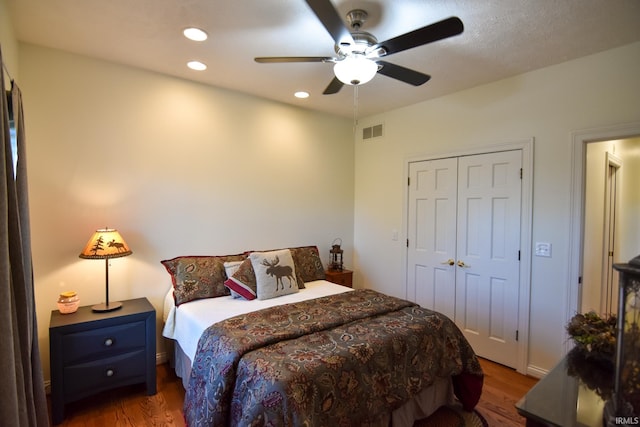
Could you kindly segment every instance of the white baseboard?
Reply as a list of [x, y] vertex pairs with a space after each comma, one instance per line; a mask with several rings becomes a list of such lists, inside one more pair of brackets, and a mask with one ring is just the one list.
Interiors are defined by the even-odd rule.
[[162, 364], [163, 363], [167, 363], [168, 361], [167, 353], [165, 352], [161, 352], [163, 353], [156, 353], [156, 365]]
[[542, 378], [547, 375], [549, 371], [545, 369], [533, 365], [529, 365], [528, 364], [526, 374], [539, 379]]

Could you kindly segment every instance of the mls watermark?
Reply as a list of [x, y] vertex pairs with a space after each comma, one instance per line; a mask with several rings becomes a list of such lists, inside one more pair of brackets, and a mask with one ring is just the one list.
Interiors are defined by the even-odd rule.
[[628, 416], [626, 417], [616, 417], [614, 418], [614, 422], [616, 426], [621, 425], [619, 426], [634, 425], [640, 425], [640, 417], [636, 416]]

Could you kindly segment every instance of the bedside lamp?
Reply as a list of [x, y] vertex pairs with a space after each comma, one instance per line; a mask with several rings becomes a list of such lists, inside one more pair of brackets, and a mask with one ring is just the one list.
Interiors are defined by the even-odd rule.
[[78, 257], [85, 259], [104, 259], [106, 272], [106, 290], [105, 303], [94, 305], [91, 309], [96, 312], [107, 312], [116, 310], [122, 307], [122, 302], [109, 302], [109, 259], [127, 256], [132, 254], [132, 252], [118, 231], [114, 229], [104, 228], [106, 229], [99, 229], [93, 234]]

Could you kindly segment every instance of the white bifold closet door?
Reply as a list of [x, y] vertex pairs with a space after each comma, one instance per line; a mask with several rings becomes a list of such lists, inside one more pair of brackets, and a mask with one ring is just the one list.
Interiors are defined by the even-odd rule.
[[490, 153], [414, 162], [409, 164], [407, 297], [427, 308], [441, 312], [453, 319], [469, 341], [478, 355], [515, 368], [517, 360], [518, 310], [520, 266], [521, 175], [522, 155], [520, 150]]

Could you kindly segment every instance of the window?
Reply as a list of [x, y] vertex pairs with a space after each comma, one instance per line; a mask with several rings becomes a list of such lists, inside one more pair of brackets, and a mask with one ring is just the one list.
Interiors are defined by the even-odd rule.
[[11, 91], [6, 91], [7, 102], [9, 114], [9, 126], [10, 136], [11, 150], [13, 163], [14, 179], [15, 179], [17, 171], [17, 162], [18, 158], [17, 143], [17, 136], [14, 117], [13, 112]]

